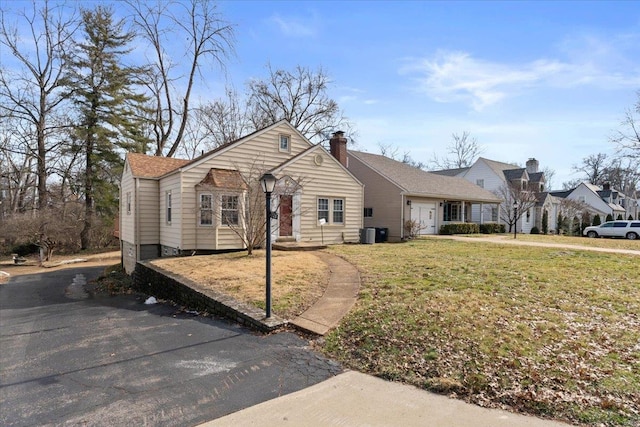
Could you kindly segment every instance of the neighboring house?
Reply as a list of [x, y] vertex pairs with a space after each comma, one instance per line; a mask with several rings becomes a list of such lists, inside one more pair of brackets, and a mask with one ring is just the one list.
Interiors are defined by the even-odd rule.
[[611, 188], [607, 183], [602, 188], [598, 186], [585, 182], [583, 182], [574, 188], [569, 190], [551, 192], [556, 198], [574, 200], [581, 202], [587, 205], [591, 215], [598, 215], [603, 223], [607, 216], [610, 215], [616, 220], [619, 216], [626, 220], [630, 215], [634, 218], [638, 218], [639, 209], [637, 200], [627, 196], [620, 192]]
[[[194, 253], [244, 249], [245, 245], [237, 233], [243, 229], [247, 215], [249, 196], [265, 198], [261, 189], [254, 189], [263, 173], [269, 171], [278, 178], [276, 190], [272, 195], [272, 205], [279, 215], [272, 220], [273, 241], [283, 240], [308, 241], [330, 243], [357, 242], [362, 224], [363, 198], [363, 185], [332, 155], [319, 145], [314, 145], [286, 121], [281, 121], [236, 141], [224, 145], [191, 161], [132, 153], [127, 154], [121, 183], [120, 206], [120, 234], [124, 268], [130, 274], [137, 260]], [[339, 132], [331, 139], [332, 151], [335, 144], [346, 139]]]
[[[501, 189], [508, 185], [527, 191], [535, 191], [538, 195], [538, 200], [535, 206], [527, 210], [521, 217], [517, 225], [518, 232], [529, 233], [534, 226], [541, 230], [542, 217], [545, 209], [548, 213], [549, 222], [548, 224], [549, 230], [554, 230], [557, 216], [552, 214], [558, 210], [558, 201], [548, 195], [545, 191], [545, 178], [543, 172], [539, 172], [539, 162], [533, 158], [528, 159], [525, 169], [516, 165], [496, 161], [480, 157], [472, 166], [465, 168], [452, 169], [432, 172], [440, 175], [460, 177], [485, 189], [495, 194], [501, 193]], [[482, 217], [499, 215], [495, 206], [488, 206], [474, 205], [472, 209], [472, 220], [477, 221]], [[504, 203], [511, 203], [509, 200]]]
[[[364, 195], [364, 227], [388, 228], [388, 240], [400, 240], [410, 236], [405, 227], [407, 221], [413, 220], [420, 224], [419, 234], [438, 234], [441, 225], [454, 222], [471, 222], [471, 206], [477, 204], [495, 206], [502, 200], [494, 194], [475, 185], [461, 178], [437, 175], [377, 154], [353, 151], [347, 152], [345, 147], [344, 154], [348, 159], [347, 163], [349, 171], [365, 184]], [[499, 222], [498, 216], [480, 216], [476, 222], [480, 223]]]

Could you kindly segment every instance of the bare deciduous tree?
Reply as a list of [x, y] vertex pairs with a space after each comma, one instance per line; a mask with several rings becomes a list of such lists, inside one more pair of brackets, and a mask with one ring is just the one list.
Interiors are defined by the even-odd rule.
[[574, 228], [575, 223], [576, 219], [579, 222], [580, 230], [582, 230], [583, 222], [586, 213], [590, 212], [589, 207], [586, 203], [577, 200], [565, 198], [560, 201], [560, 209], [563, 216], [568, 220], [569, 231], [572, 235]]
[[603, 153], [599, 153], [590, 155], [582, 159], [582, 164], [573, 166], [572, 169], [576, 172], [582, 172], [586, 180], [591, 183], [594, 184], [601, 182], [607, 166], [608, 156]]
[[544, 176], [545, 182], [546, 191], [551, 191], [553, 188], [553, 179], [555, 176], [555, 170], [547, 166], [541, 169]]
[[195, 114], [196, 121], [201, 129], [204, 144], [207, 149], [212, 149], [238, 139], [254, 130], [252, 122], [246, 107], [242, 105], [239, 96], [235, 90], [228, 88], [226, 92], [226, 99], [222, 99], [207, 103], [196, 109]]
[[330, 133], [344, 127], [343, 131], [350, 129], [351, 125], [343, 115], [336, 101], [330, 98], [327, 93], [331, 81], [325, 70], [320, 68], [316, 71], [300, 66], [296, 67], [294, 71], [275, 69], [268, 65], [269, 76], [265, 79], [256, 79], [248, 83], [249, 97], [248, 101], [249, 113], [254, 129], [260, 129], [281, 120], [285, 119], [310, 140], [317, 142], [328, 140]]
[[[196, 83], [196, 74], [201, 75], [202, 62], [211, 62], [224, 67], [224, 61], [233, 51], [233, 27], [225, 22], [221, 17], [214, 2], [207, 0], [191, 0], [187, 2], [176, 2], [160, 1], [152, 3], [140, 0], [126, 0], [134, 13], [134, 22], [143, 38], [152, 46], [155, 58], [148, 88], [152, 93], [154, 105], [153, 130], [156, 143], [155, 155], [172, 157], [181, 146], [190, 114], [190, 105], [192, 92]], [[175, 44], [177, 41], [186, 41], [184, 61], [171, 61], [164, 48], [168, 43]], [[187, 68], [186, 76], [181, 75], [182, 71], [177, 68], [178, 64], [186, 64]], [[180, 13], [173, 13], [174, 8], [182, 9]]]
[[583, 178], [565, 183], [567, 188], [573, 188], [582, 181], [586, 181], [595, 185], [602, 186], [607, 184], [627, 195], [631, 195], [635, 193], [640, 182], [640, 166], [636, 159], [625, 157], [610, 157], [602, 152], [598, 154], [590, 155], [584, 158], [581, 165], [573, 167], [574, 171], [584, 173]]
[[506, 182], [494, 192], [497, 196], [503, 200], [499, 208], [499, 213], [501, 220], [508, 224], [510, 232], [520, 219], [530, 209], [535, 207], [538, 199], [538, 193], [537, 189], [532, 187], [523, 189], [518, 182], [514, 183]]
[[484, 150], [478, 143], [477, 139], [471, 136], [469, 131], [463, 131], [462, 135], [455, 133], [452, 134], [452, 141], [447, 150], [449, 156], [439, 159], [435, 153], [430, 163], [433, 169], [449, 169], [469, 167], [473, 164]]
[[[33, 137], [34, 144], [28, 144], [29, 153], [36, 159], [37, 186], [36, 208], [41, 209], [46, 205], [48, 169], [47, 161], [60, 142], [55, 142], [53, 135], [61, 126], [54, 118], [56, 111], [68, 99], [69, 93], [64, 87], [67, 67], [67, 53], [71, 45], [73, 35], [78, 28], [79, 22], [75, 14], [65, 15], [65, 9], [61, 6], [51, 7], [49, 1], [39, 2], [33, 1], [31, 10], [17, 12], [18, 18], [25, 24], [26, 34], [21, 34], [16, 26], [11, 26], [8, 22], [9, 18], [3, 9], [0, 31], [0, 43], [6, 47], [20, 68], [15, 70], [4, 66], [0, 68], [0, 118], [12, 117], [21, 122], [19, 129]], [[30, 43], [30, 48], [25, 49], [25, 42]]]
[[[218, 223], [223, 224], [236, 235], [247, 249], [248, 255], [252, 254], [255, 248], [263, 246], [265, 239], [266, 220], [265, 195], [259, 181], [268, 168], [265, 166], [261, 156], [257, 156], [249, 162], [233, 165], [240, 178], [235, 183], [234, 188], [219, 189], [214, 187], [210, 188], [201, 188], [214, 196], [219, 207], [215, 213], [215, 217]], [[272, 196], [271, 210], [276, 213], [280, 207], [279, 202], [282, 196], [292, 196], [303, 187], [304, 177], [298, 177], [282, 176], [278, 181]], [[296, 208], [292, 207], [291, 215], [302, 215], [305, 211], [300, 207]], [[209, 211], [213, 208], [214, 201], [207, 199], [205, 209]], [[272, 232], [276, 232], [279, 226], [272, 227]], [[230, 209], [224, 210], [226, 202]], [[227, 182], [233, 182], [231, 177]]]
[[635, 159], [640, 159], [640, 90], [636, 93], [638, 98], [634, 106], [626, 111], [624, 120], [621, 123], [622, 130], [617, 131], [611, 139], [615, 143], [622, 149], [623, 149], [628, 157]]

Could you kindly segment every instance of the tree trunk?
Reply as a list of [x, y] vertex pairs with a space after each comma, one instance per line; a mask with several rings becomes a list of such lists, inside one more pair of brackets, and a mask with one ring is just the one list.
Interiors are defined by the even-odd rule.
[[81, 245], [81, 249], [84, 250], [90, 248], [91, 240], [90, 236], [93, 223], [93, 190], [92, 186], [93, 182], [93, 136], [91, 133], [92, 129], [91, 125], [88, 129], [86, 153], [85, 180], [85, 207], [84, 226], [80, 234]]

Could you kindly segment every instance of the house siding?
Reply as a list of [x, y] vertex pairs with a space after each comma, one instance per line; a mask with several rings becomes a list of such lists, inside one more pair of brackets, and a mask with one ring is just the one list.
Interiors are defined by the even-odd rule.
[[160, 235], [159, 224], [159, 218], [160, 214], [158, 210], [158, 181], [146, 179], [137, 179], [138, 187], [136, 191], [137, 197], [137, 207], [139, 210], [138, 219], [139, 235], [139, 244], [143, 245], [148, 244], [158, 244]]
[[[191, 162], [176, 163], [178, 168], [158, 178], [133, 178], [124, 173], [122, 191], [132, 188], [136, 195], [136, 210], [123, 235], [131, 240], [121, 242], [123, 252], [136, 254], [123, 261], [129, 271], [136, 261], [144, 257], [173, 256], [198, 251], [241, 250], [245, 248], [242, 238], [237, 235], [239, 228], [222, 225], [220, 220], [221, 194], [239, 195], [239, 218], [243, 221], [247, 194], [257, 190], [263, 198], [262, 189], [227, 189], [199, 185], [212, 169], [239, 170], [246, 182], [259, 186], [258, 181], [264, 172], [271, 171], [279, 178], [288, 176], [302, 184], [292, 199], [293, 209], [305, 214], [293, 217], [292, 232], [299, 241], [322, 241], [326, 243], [355, 242], [359, 240], [359, 230], [362, 226], [363, 186], [322, 147], [313, 145], [286, 122], [281, 122], [242, 139]], [[343, 224], [327, 224], [321, 228], [317, 220], [317, 204], [318, 196], [344, 200], [343, 212], [344, 218]], [[200, 204], [199, 195], [204, 193], [213, 195], [213, 225], [200, 225]], [[148, 162], [144, 171], [140, 165], [142, 176], [155, 176], [149, 169], [153, 164], [153, 159], [140, 159]], [[280, 135], [289, 136], [288, 150], [281, 150]], [[167, 221], [167, 192], [171, 193], [171, 222]], [[129, 221], [121, 215], [121, 224]], [[130, 181], [139, 183], [137, 189]], [[125, 196], [120, 197], [126, 203]]]
[[[364, 204], [363, 208], [373, 208], [373, 217], [363, 219], [363, 228], [375, 227], [388, 228], [388, 239], [394, 241], [400, 240], [403, 236], [403, 219], [410, 219], [405, 212], [403, 217], [403, 198], [401, 189], [387, 179], [353, 156], [348, 156], [348, 165], [349, 171], [361, 181], [367, 183], [364, 188]], [[363, 210], [359, 214], [363, 216]]]
[[[494, 193], [498, 191], [506, 182], [504, 176], [500, 176], [488, 165], [483, 160], [479, 159], [466, 171], [461, 176], [471, 183], [476, 184], [478, 180], [483, 180], [483, 188]], [[485, 205], [481, 208], [481, 204], [473, 204], [471, 211], [471, 221], [479, 223], [482, 219], [483, 222], [490, 222], [492, 205]], [[481, 210], [483, 211], [481, 216]]]
[[607, 203], [606, 203], [595, 193], [591, 189], [587, 188], [584, 184], [581, 184], [573, 190], [566, 198], [569, 199], [578, 201], [582, 195], [585, 199], [584, 202], [597, 212], [602, 218], [600, 219], [604, 220], [608, 214], [613, 214], [612, 210]]
[[[211, 168], [232, 169], [239, 170], [246, 179], [257, 180], [266, 171], [309, 148], [310, 144], [301, 138], [286, 125], [281, 125], [273, 128], [241, 143], [236, 145], [229, 149], [190, 167], [182, 172], [177, 171], [169, 177], [181, 177], [181, 208], [184, 220], [182, 224], [182, 248], [191, 249], [214, 249], [218, 250], [238, 248], [242, 246], [242, 241], [233, 230], [225, 226], [218, 225], [214, 214], [214, 226], [198, 226], [199, 203], [196, 188]], [[290, 135], [290, 152], [280, 152], [279, 147], [279, 136], [282, 134]], [[174, 240], [166, 240], [166, 245]], [[219, 206], [215, 204], [214, 209]]]
[[[126, 168], [121, 181], [120, 204], [119, 210], [121, 214], [120, 228], [120, 238], [121, 240], [133, 243], [135, 240], [135, 226], [136, 204], [135, 180], [130, 172], [130, 168]], [[127, 212], [127, 193], [130, 194], [131, 202], [131, 208], [130, 212]]]
[[[156, 206], [149, 206], [149, 210], [155, 209], [155, 214], [158, 218], [160, 234], [159, 239], [156, 239], [155, 243], [160, 243], [161, 245], [179, 249], [184, 247], [181, 237], [182, 219], [184, 215], [179, 174], [175, 174], [161, 180], [158, 188], [155, 192], [158, 199]], [[167, 223], [167, 193], [171, 191], [171, 223]]]
[[[330, 243], [355, 242], [359, 241], [359, 230], [362, 226], [363, 217], [363, 186], [352, 178], [332, 156], [323, 150], [316, 150], [313, 154], [304, 157], [284, 168], [278, 174], [279, 178], [287, 175], [302, 184], [300, 206], [298, 212], [293, 213], [300, 215], [300, 222], [302, 241], [308, 241]], [[331, 199], [344, 199], [344, 224], [328, 224], [320, 227], [317, 217], [317, 201], [319, 197]], [[315, 163], [314, 158], [316, 154], [322, 156], [323, 160], [319, 166]], [[327, 177], [330, 177], [330, 185], [327, 185]]]

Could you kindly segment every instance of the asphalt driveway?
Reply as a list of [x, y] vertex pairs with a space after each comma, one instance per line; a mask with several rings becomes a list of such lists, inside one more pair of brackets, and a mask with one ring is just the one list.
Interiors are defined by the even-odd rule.
[[196, 425], [276, 397], [308, 387], [342, 372], [340, 366], [309, 349], [306, 341], [291, 332], [262, 336], [221, 319], [206, 318], [166, 304], [145, 305], [143, 299], [135, 296], [92, 297], [84, 291], [84, 284], [99, 274], [103, 268], [77, 268], [15, 277], [0, 288], [0, 426], [46, 425], [175, 426]]

